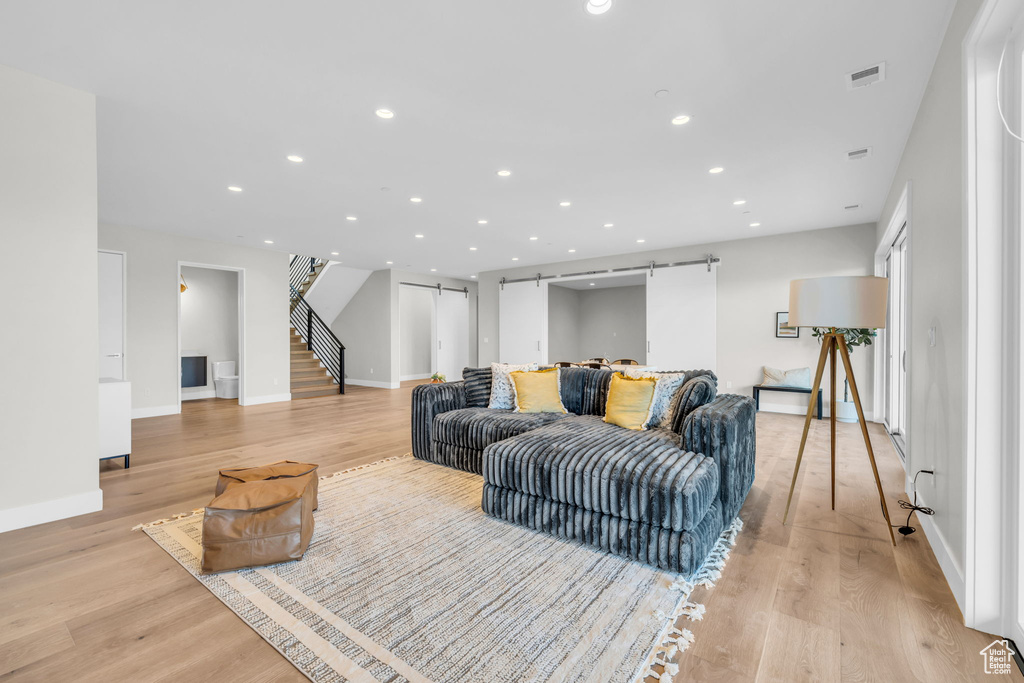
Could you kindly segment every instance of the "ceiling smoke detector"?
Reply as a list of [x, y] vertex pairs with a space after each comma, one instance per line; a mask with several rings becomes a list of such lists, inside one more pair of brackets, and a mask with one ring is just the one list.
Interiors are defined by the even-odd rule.
[[848, 90], [852, 90], [870, 86], [885, 80], [885, 61], [873, 66], [850, 73], [846, 74], [845, 78]]
[[847, 151], [846, 153], [848, 161], [852, 161], [861, 160], [871, 156], [872, 150], [870, 146]]

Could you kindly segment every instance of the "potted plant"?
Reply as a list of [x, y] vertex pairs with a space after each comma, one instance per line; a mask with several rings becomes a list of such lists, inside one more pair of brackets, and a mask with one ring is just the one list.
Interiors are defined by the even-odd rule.
[[434, 384], [439, 383], [446, 383], [446, 376], [441, 373], [434, 373], [430, 378], [430, 383]]
[[[877, 329], [861, 328], [837, 328], [835, 329], [814, 327], [811, 334], [821, 342], [822, 335], [831, 331], [843, 333], [845, 338], [847, 351], [852, 355], [855, 347], [872, 345], [873, 339], [877, 334]], [[836, 417], [839, 422], [854, 423], [859, 422], [854, 402], [850, 401], [848, 380], [844, 378], [844, 386], [843, 399], [836, 402]]]

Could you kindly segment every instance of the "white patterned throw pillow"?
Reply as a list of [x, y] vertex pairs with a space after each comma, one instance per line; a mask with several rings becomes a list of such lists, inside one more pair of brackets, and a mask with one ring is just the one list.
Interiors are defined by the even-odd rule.
[[762, 385], [767, 386], [781, 386], [805, 388], [811, 388], [811, 376], [809, 367], [786, 370], [775, 369], [768, 366], [763, 366], [763, 380]]
[[491, 363], [492, 381], [490, 399], [488, 408], [495, 409], [512, 409], [516, 406], [514, 389], [509, 373], [516, 371], [537, 371], [538, 363], [520, 364]]
[[658, 380], [656, 384], [648, 418], [643, 425], [643, 429], [654, 427], [670, 428], [674, 417], [672, 409], [673, 398], [686, 381], [686, 373], [659, 373], [646, 369], [640, 370], [625, 369], [625, 374], [632, 378], [654, 378]]

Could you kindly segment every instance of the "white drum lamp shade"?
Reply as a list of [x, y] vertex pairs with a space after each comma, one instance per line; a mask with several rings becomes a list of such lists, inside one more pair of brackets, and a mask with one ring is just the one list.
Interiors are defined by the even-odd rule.
[[888, 278], [871, 276], [835, 276], [827, 277], [792, 280], [790, 284], [790, 296], [788, 325], [793, 327], [854, 328], [884, 328], [886, 322]]

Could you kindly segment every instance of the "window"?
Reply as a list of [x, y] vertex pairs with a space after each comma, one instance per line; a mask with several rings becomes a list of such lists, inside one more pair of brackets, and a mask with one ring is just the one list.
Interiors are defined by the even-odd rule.
[[906, 458], [907, 373], [907, 329], [908, 239], [907, 223], [904, 219], [899, 227], [896, 238], [890, 245], [885, 258], [885, 274], [889, 281], [887, 323], [884, 338], [886, 369], [886, 386], [884, 423], [901, 457]]

